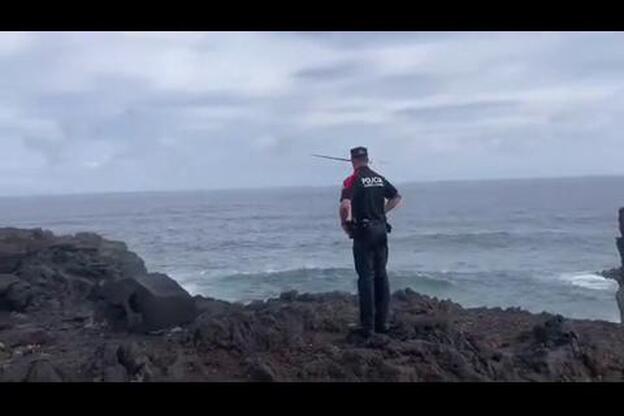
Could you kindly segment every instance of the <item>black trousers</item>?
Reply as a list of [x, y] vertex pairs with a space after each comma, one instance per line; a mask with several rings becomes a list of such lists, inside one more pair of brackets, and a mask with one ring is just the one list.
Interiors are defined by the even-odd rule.
[[354, 235], [353, 250], [355, 268], [358, 275], [358, 289], [359, 295], [360, 317], [362, 328], [366, 330], [379, 330], [385, 326], [389, 312], [390, 290], [386, 268], [388, 256], [388, 248], [386, 227], [384, 223], [371, 224], [365, 229], [356, 231]]

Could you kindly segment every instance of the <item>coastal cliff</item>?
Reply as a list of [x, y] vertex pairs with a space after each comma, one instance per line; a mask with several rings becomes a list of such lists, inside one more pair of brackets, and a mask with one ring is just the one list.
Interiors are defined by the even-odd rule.
[[515, 308], [464, 308], [452, 302], [421, 295], [407, 288], [393, 293], [390, 333], [363, 340], [352, 331], [357, 320], [357, 297], [347, 293], [301, 294], [286, 291], [280, 297], [243, 305], [188, 294], [177, 282], [162, 273], [149, 273], [143, 261], [122, 242], [109, 241], [91, 232], [59, 237], [48, 231], [0, 228], [0, 381], [415, 381], [587, 381], [624, 380], [624, 328], [611, 322], [569, 319], [548, 313], [534, 314]]

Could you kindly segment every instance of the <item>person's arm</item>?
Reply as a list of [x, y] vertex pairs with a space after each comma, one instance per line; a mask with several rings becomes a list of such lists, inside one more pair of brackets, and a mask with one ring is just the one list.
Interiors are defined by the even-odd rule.
[[349, 228], [348, 224], [352, 219], [351, 201], [353, 189], [354, 176], [352, 176], [343, 181], [343, 187], [341, 191], [340, 200], [339, 214], [341, 226], [345, 233], [351, 238], [351, 231]]
[[348, 221], [351, 221], [351, 201], [348, 199], [343, 199], [340, 204], [339, 211], [339, 215], [342, 229], [349, 235], [350, 233], [347, 224]]
[[399, 194], [397, 189], [388, 181], [384, 177], [384, 195], [387, 201], [384, 207], [384, 211], [386, 214], [398, 206], [402, 199], [401, 195]]
[[387, 201], [384, 208], [384, 211], [386, 214], [399, 205], [402, 199], [401, 195], [397, 194], [397, 195]]

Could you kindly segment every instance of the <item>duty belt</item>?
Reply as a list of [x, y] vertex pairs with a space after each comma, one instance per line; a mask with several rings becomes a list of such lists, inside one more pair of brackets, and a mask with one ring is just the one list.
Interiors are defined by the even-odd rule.
[[388, 233], [390, 233], [392, 229], [392, 227], [387, 221], [381, 220], [376, 220], [364, 219], [358, 222], [354, 221], [352, 223], [353, 228], [356, 229], [362, 230], [366, 229], [370, 226], [373, 225], [377, 225], [384, 224]]

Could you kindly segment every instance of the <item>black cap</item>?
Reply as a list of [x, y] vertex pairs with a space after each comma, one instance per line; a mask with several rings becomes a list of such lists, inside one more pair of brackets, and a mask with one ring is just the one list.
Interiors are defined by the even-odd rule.
[[367, 149], [364, 147], [355, 147], [350, 150], [351, 158], [352, 159], [368, 157]]

